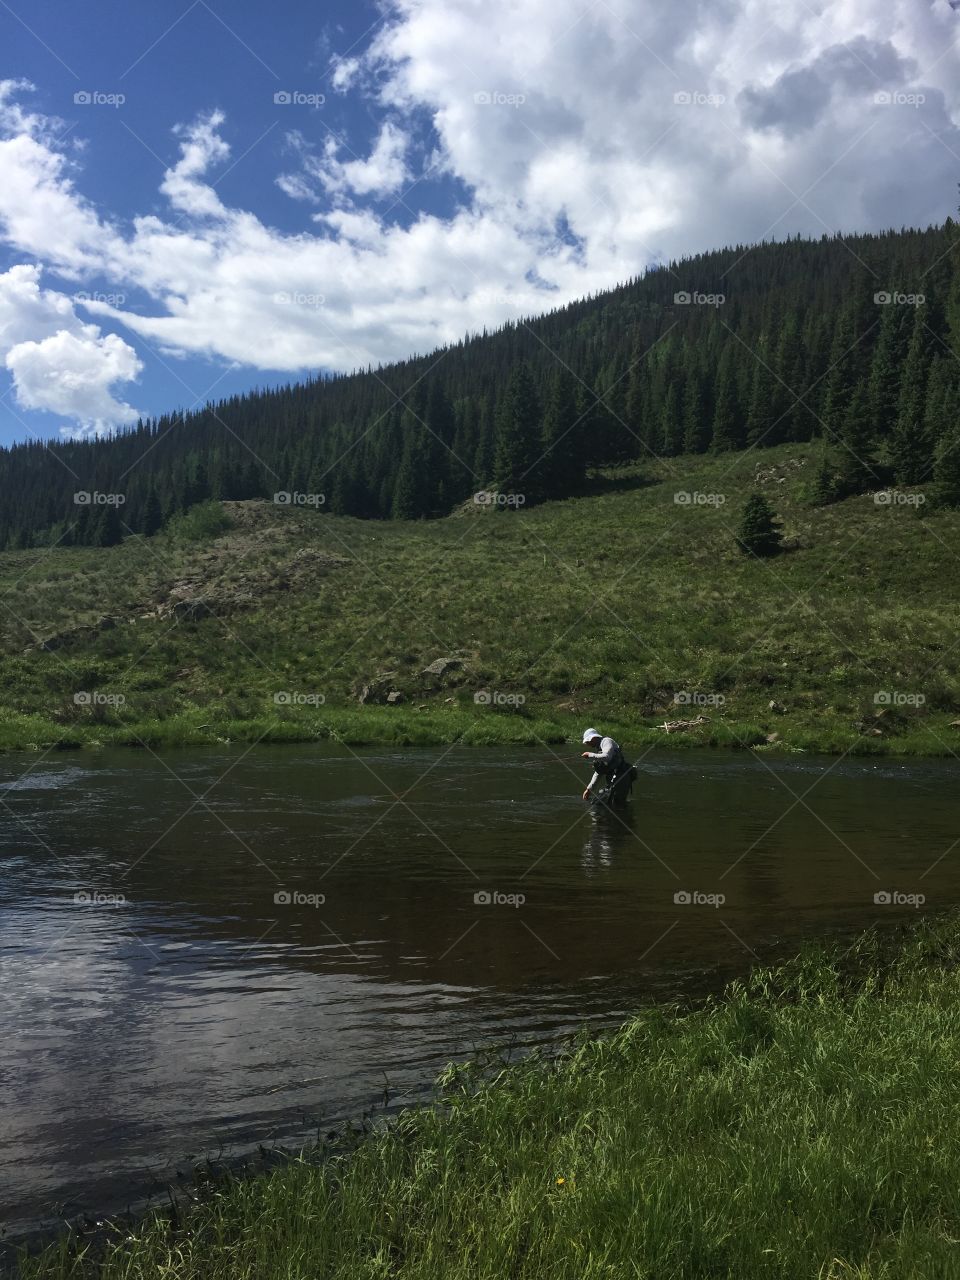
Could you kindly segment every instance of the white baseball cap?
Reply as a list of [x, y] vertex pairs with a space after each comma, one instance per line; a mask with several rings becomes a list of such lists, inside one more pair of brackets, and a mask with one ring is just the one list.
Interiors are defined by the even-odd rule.
[[597, 730], [593, 728], [589, 728], [584, 732], [582, 741], [585, 746], [594, 739], [601, 736]]

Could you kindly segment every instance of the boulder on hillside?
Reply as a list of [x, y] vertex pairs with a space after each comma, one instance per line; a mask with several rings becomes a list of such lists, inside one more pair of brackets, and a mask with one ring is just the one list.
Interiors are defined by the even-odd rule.
[[430, 663], [420, 674], [442, 677], [449, 671], [462, 669], [464, 665], [464, 660], [458, 656], [440, 657]]
[[[391, 694], [399, 694], [395, 687], [396, 671], [378, 673], [375, 677], [362, 684], [356, 694], [357, 700], [360, 705], [382, 705], [387, 703]], [[394, 702], [398, 701], [398, 698], [394, 698]]]

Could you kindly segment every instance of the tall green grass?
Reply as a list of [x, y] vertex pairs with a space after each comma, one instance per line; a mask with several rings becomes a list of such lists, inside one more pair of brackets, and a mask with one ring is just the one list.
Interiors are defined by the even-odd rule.
[[697, 1280], [723, 1276], [743, 1280], [929, 1280], [960, 1275], [960, 1128], [955, 1120], [960, 1068], [960, 925], [955, 917], [916, 928], [892, 951], [880, 935], [866, 934], [849, 951], [809, 949], [784, 967], [759, 970], [692, 1012], [652, 1007], [606, 1038], [582, 1038], [557, 1057], [539, 1056], [495, 1070], [482, 1061], [446, 1071], [442, 1106], [413, 1110], [342, 1155], [336, 1147], [304, 1157], [270, 1174], [216, 1185], [182, 1216], [154, 1215], [96, 1255], [63, 1244], [22, 1265], [25, 1280], [401, 1280]]

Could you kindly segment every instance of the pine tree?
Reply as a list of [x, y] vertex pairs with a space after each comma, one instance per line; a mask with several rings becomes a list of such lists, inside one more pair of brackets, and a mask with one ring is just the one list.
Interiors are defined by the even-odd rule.
[[711, 429], [707, 406], [700, 374], [695, 370], [691, 370], [687, 378], [683, 401], [684, 451], [697, 454], [705, 452], [709, 446]]
[[878, 439], [883, 439], [893, 431], [898, 418], [900, 397], [900, 377], [906, 351], [908, 336], [903, 306], [891, 301], [882, 305], [883, 312], [870, 372], [870, 404], [874, 428]]
[[737, 534], [737, 544], [745, 554], [760, 557], [767, 557], [777, 554], [782, 548], [782, 534], [779, 520], [765, 496], [760, 491], [754, 491], [745, 504]]
[[402, 423], [404, 442], [403, 454], [394, 487], [392, 515], [394, 519], [403, 520], [417, 519], [429, 515], [432, 497], [431, 482], [427, 465], [427, 446], [424, 438], [425, 432], [411, 410], [404, 412]]
[[799, 323], [795, 314], [791, 313], [784, 322], [777, 354], [777, 380], [778, 392], [775, 398], [783, 403], [783, 408], [766, 443], [773, 444], [791, 440], [808, 440], [813, 435], [811, 414], [803, 402], [806, 385], [804, 354]]
[[451, 475], [454, 470], [462, 468], [462, 464], [452, 451], [455, 429], [455, 417], [442, 383], [435, 379], [429, 390], [425, 414], [426, 436], [424, 443], [424, 456], [427, 514], [438, 516], [446, 513], [452, 503], [451, 494]]
[[339, 516], [352, 514], [353, 500], [353, 491], [352, 478], [347, 460], [343, 460], [333, 471], [330, 477], [330, 494], [329, 505], [331, 513]]
[[936, 487], [936, 498], [940, 504], [952, 507], [960, 507], [960, 425], [942, 438], [937, 448], [933, 474]]
[[[306, 491], [312, 494], [323, 495], [329, 501], [329, 490], [331, 482], [330, 470], [320, 462], [316, 462], [312, 466], [308, 475]], [[320, 509], [325, 510], [327, 505], [326, 501]]]
[[120, 543], [125, 532], [115, 504], [109, 503], [102, 506], [93, 523], [91, 538], [92, 545], [99, 547], [110, 547]]
[[839, 478], [838, 488], [840, 496], [850, 496], [864, 493], [879, 483], [873, 451], [874, 431], [870, 392], [865, 380], [861, 379], [855, 388], [841, 429], [838, 472]]
[[526, 364], [521, 363], [514, 368], [498, 409], [496, 449], [494, 468], [494, 483], [499, 492], [509, 494], [524, 494], [529, 502], [535, 500], [540, 487], [539, 471], [542, 461], [542, 435], [539, 405], [531, 374]]
[[840, 481], [836, 462], [829, 450], [824, 450], [815, 475], [812, 494], [812, 500], [815, 506], [825, 506], [835, 501], [839, 495]]
[[91, 545], [93, 526], [93, 520], [91, 516], [91, 508], [87, 505], [75, 507], [76, 514], [71, 535], [71, 544], [77, 546]]
[[927, 408], [927, 379], [931, 357], [925, 307], [915, 307], [914, 323], [900, 380], [900, 396], [897, 411], [897, 428], [909, 424], [922, 424]]
[[478, 410], [478, 436], [473, 465], [474, 478], [482, 485], [492, 483], [495, 453], [495, 435], [494, 416], [488, 395], [481, 398]]
[[161, 507], [155, 489], [151, 483], [148, 489], [141, 508], [137, 531], [144, 537], [150, 537], [159, 531], [163, 523]]
[[635, 440], [624, 420], [626, 410], [625, 403], [624, 381], [620, 380], [615, 368], [611, 366], [602, 371], [597, 377], [594, 387], [594, 402], [591, 415], [592, 425], [590, 455], [595, 465], [609, 465], [628, 460], [634, 450]]
[[850, 310], [845, 307], [838, 319], [828, 357], [827, 369], [822, 381], [821, 410], [824, 431], [831, 440], [839, 440], [845, 415], [857, 380], [857, 349]]
[[956, 425], [953, 419], [953, 409], [956, 393], [956, 365], [952, 356], [934, 355], [930, 366], [927, 383], [926, 403], [924, 407], [924, 430], [927, 438], [935, 450], [936, 443]]
[[[584, 467], [593, 467], [601, 464], [602, 444], [600, 438], [601, 407], [594, 392], [585, 381], [577, 384], [576, 401], [576, 415], [579, 422], [579, 430], [583, 444]], [[638, 443], [638, 448], [643, 449], [642, 445]]]
[[896, 481], [902, 485], [919, 485], [930, 476], [933, 464], [931, 445], [926, 433], [923, 421], [904, 416], [898, 424], [890, 440], [890, 457]]
[[735, 450], [743, 447], [745, 431], [739, 404], [731, 345], [727, 343], [720, 360], [717, 376], [717, 390], [712, 441], [712, 449], [717, 452]]
[[543, 420], [543, 480], [544, 496], [560, 499], [582, 491], [585, 475], [584, 444], [577, 412], [575, 379], [567, 368], [562, 365], [557, 368], [548, 393]]
[[206, 468], [202, 460], [198, 460], [194, 466], [187, 480], [184, 498], [184, 506], [189, 507], [209, 499], [211, 495], [211, 489]]
[[661, 451], [664, 457], [676, 456], [683, 451], [684, 433], [679, 396], [675, 380], [667, 389], [661, 415]]
[[248, 457], [246, 461], [240, 466], [237, 482], [237, 499], [242, 500], [247, 500], [264, 497], [262, 472], [256, 463]]
[[957, 257], [960, 252], [960, 227], [949, 218], [945, 229], [951, 248], [944, 257], [945, 262], [952, 264], [952, 274], [946, 299], [945, 316], [946, 340], [955, 357], [960, 357], [960, 262]]
[[762, 335], [758, 347], [746, 425], [746, 438], [750, 444], [764, 447], [776, 442], [773, 432], [779, 428], [784, 408], [782, 395], [778, 394], [779, 386], [768, 363], [773, 357], [767, 338]]
[[627, 425], [637, 439], [645, 438], [645, 431], [648, 406], [648, 384], [649, 376], [645, 352], [639, 337], [635, 337], [631, 353], [630, 371], [627, 380], [627, 392], [625, 402], [625, 420]]

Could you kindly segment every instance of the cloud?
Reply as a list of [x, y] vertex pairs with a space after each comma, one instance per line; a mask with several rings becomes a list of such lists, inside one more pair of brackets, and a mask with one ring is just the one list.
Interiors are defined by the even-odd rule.
[[298, 132], [287, 135], [288, 145], [301, 156], [304, 172], [281, 175], [276, 181], [283, 191], [294, 199], [319, 200], [317, 188], [330, 194], [345, 197], [386, 197], [399, 191], [410, 177], [406, 161], [409, 138], [394, 122], [386, 121], [382, 126], [368, 158], [341, 159], [343, 145], [333, 135], [327, 138], [321, 157], [313, 154], [306, 139]]
[[317, 175], [327, 190], [348, 192], [353, 195], [386, 196], [397, 191], [409, 179], [405, 158], [408, 142], [404, 132], [388, 120], [382, 127], [376, 142], [368, 158], [342, 161], [337, 158], [337, 145], [332, 140], [327, 152], [325, 164], [319, 167]]
[[74, 302], [64, 294], [39, 288], [40, 268], [23, 263], [0, 275], [0, 347], [6, 368], [12, 376], [17, 403], [22, 409], [47, 411], [75, 420], [71, 433], [102, 433], [137, 419], [137, 411], [112, 395], [113, 384], [138, 378], [143, 365], [133, 349], [115, 334], [103, 335], [96, 325], [83, 322], [75, 313]]
[[[954, 209], [960, 85], [946, 51], [958, 34], [956, 14], [944, 3], [917, 6], [914, 0], [717, 0], [676, 0], [667, 8], [641, 0], [484, 0], [394, 0], [387, 20], [366, 52], [340, 64], [338, 89], [357, 96], [378, 121], [374, 143], [360, 156], [335, 139], [319, 146], [304, 133], [290, 133], [284, 173], [269, 175], [303, 212], [302, 228], [286, 233], [220, 198], [210, 175], [230, 158], [221, 111], [207, 114], [179, 130], [180, 157], [161, 179], [170, 210], [121, 224], [77, 190], [81, 172], [44, 117], [11, 105], [26, 93], [23, 85], [0, 88], [0, 234], [16, 254], [78, 283], [102, 278], [144, 301], [137, 311], [116, 300], [86, 306], [103, 330], [127, 327], [150, 345], [271, 370], [350, 369], [429, 350], [471, 331], [537, 312], [624, 280], [658, 259], [785, 234], [877, 229], [939, 221]], [[414, 212], [403, 203], [420, 157], [430, 154], [441, 183], [444, 215]], [[130, 369], [96, 329], [90, 340], [102, 374]], [[33, 365], [42, 357], [32, 350], [20, 365], [25, 395], [42, 396]], [[255, 149], [236, 172], [253, 182], [270, 149]], [[41, 346], [56, 334], [41, 327], [21, 340]]]
[[344, 92], [348, 90], [356, 79], [360, 68], [360, 58], [342, 58], [335, 61], [334, 68], [331, 79], [334, 89], [339, 92]]
[[39, 283], [41, 272], [38, 266], [31, 264], [19, 264], [0, 276], [0, 351], [5, 352], [14, 346], [29, 339], [48, 336], [65, 327], [69, 328], [77, 325], [73, 304], [67, 296], [56, 292], [41, 290]]
[[[85, 331], [79, 334], [62, 330], [42, 340], [21, 342], [7, 353], [6, 365], [13, 377], [18, 403], [29, 409], [47, 411], [77, 420], [81, 432], [99, 434], [136, 419], [137, 410], [113, 397], [111, 390], [113, 383], [132, 380], [139, 375], [142, 365], [134, 350], [114, 333], [103, 336]], [[74, 428], [69, 434], [79, 434]]]
[[226, 211], [213, 189], [200, 181], [213, 164], [229, 157], [229, 147], [219, 135], [217, 131], [224, 121], [222, 112], [212, 112], [191, 125], [177, 130], [181, 137], [181, 157], [177, 164], [165, 172], [160, 189], [169, 199], [174, 208], [195, 216], [208, 217], [224, 217]]
[[789, 138], [813, 127], [820, 122], [831, 105], [835, 92], [865, 96], [867, 102], [878, 93], [904, 85], [911, 69], [908, 61], [900, 56], [889, 40], [877, 42], [860, 37], [848, 44], [832, 46], [818, 55], [809, 65], [786, 70], [767, 86], [747, 86], [737, 98], [745, 120], [757, 129], [778, 129]]

